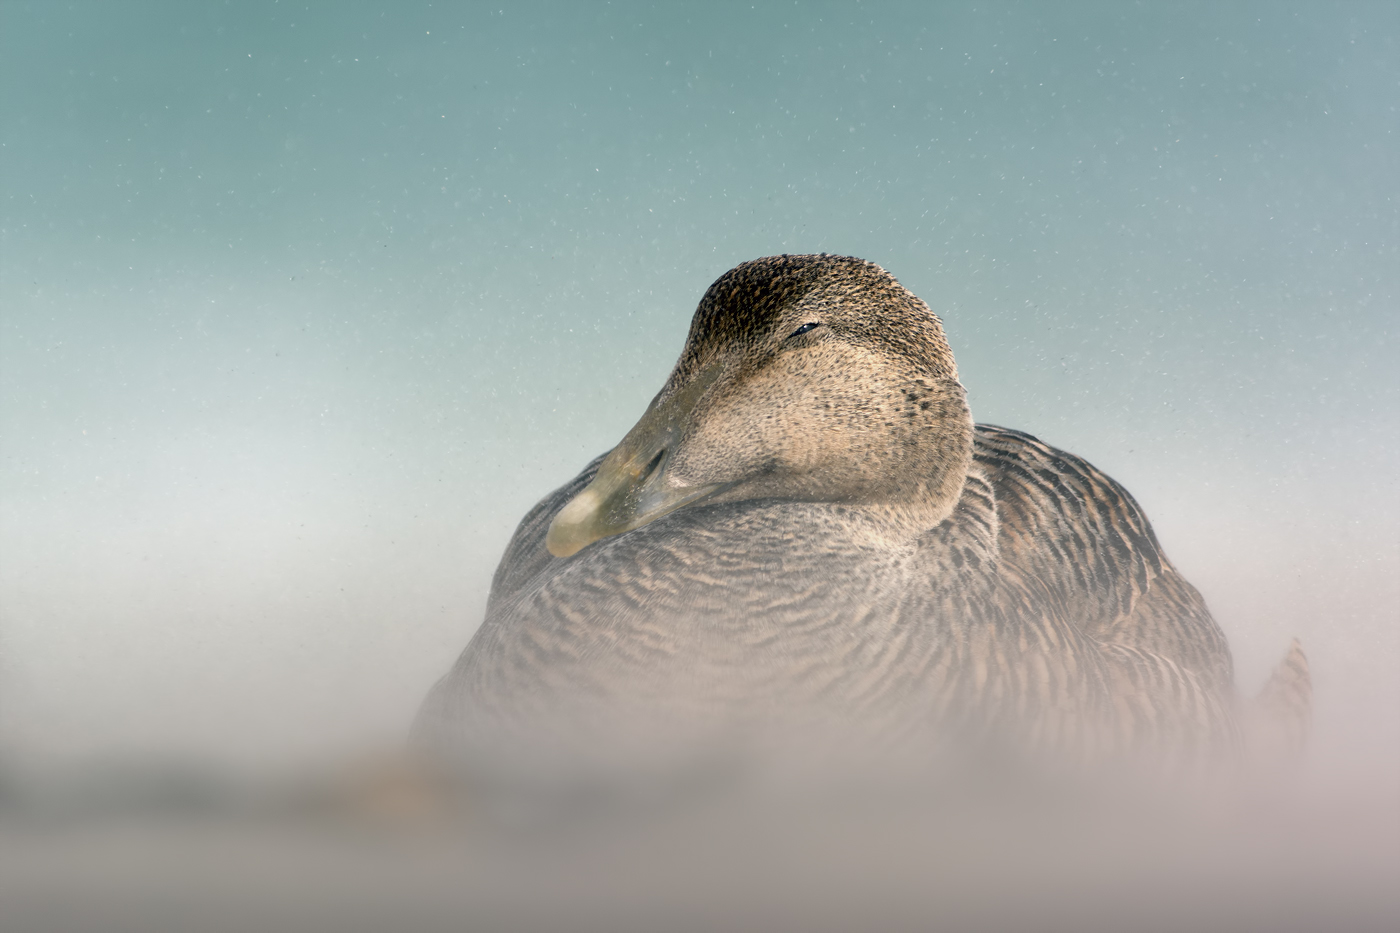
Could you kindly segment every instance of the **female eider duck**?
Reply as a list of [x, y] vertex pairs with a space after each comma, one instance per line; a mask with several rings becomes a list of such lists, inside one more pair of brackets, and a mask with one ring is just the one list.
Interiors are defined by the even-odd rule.
[[[1011, 737], [1020, 745], [1102, 757], [1149, 745], [1196, 751], [1231, 747], [1241, 731], [1228, 645], [1199, 595], [1165, 558], [1146, 518], [1127, 491], [1088, 463], [1019, 431], [974, 424], [939, 317], [873, 262], [831, 255], [785, 255], [742, 263], [715, 282], [699, 302], [680, 361], [638, 422], [619, 443], [524, 517], [495, 575], [484, 624], [424, 706], [417, 728], [441, 748], [466, 748], [488, 736], [542, 735], [590, 748], [645, 720], [643, 746], [767, 726], [767, 736], [801, 724], [845, 722], [867, 736], [877, 722], [914, 744], [970, 735]], [[1296, 644], [1264, 695], [1285, 727], [1306, 721], [1307, 665]]]

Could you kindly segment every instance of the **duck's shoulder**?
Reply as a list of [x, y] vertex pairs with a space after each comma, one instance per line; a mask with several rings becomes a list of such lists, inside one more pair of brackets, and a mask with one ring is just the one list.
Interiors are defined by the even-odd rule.
[[1127, 574], [1137, 591], [1144, 591], [1154, 578], [1170, 570], [1170, 565], [1142, 508], [1126, 488], [1082, 458], [1052, 446], [1027, 433], [994, 425], [978, 424], [975, 429], [973, 462], [990, 485], [996, 498], [1002, 550], [1011, 557], [1036, 555], [1056, 563], [1077, 565], [1089, 571], [1091, 585], [1108, 583], [1101, 574], [1113, 569], [1112, 577]]
[[[996, 499], [999, 551], [1002, 561], [1044, 581], [1060, 606], [1087, 634], [1104, 639], [1122, 621], [1131, 617], [1145, 596], [1164, 582], [1178, 580], [1146, 516], [1132, 495], [1120, 484], [1082, 458], [1049, 445], [1030, 434], [993, 425], [977, 425], [974, 444], [974, 466], [986, 479]], [[1186, 601], [1198, 600], [1192, 590]]]

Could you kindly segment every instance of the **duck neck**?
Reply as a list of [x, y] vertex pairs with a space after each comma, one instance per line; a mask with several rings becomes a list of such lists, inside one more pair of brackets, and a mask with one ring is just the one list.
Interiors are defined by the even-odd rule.
[[956, 382], [906, 394], [906, 403], [916, 411], [909, 430], [895, 433], [885, 468], [870, 471], [872, 475], [885, 478], [851, 503], [862, 510], [887, 541], [912, 541], [939, 525], [951, 515], [961, 496], [972, 463], [974, 426], [962, 386]]

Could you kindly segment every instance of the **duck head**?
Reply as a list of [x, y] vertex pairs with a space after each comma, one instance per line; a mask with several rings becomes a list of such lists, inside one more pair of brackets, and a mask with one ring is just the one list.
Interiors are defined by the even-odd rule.
[[555, 557], [569, 557], [595, 541], [638, 528], [681, 508], [703, 502], [775, 499], [840, 503], [867, 511], [894, 539], [911, 539], [947, 518], [959, 498], [971, 457], [972, 419], [940, 321], [927, 305], [876, 264], [849, 257], [811, 255], [770, 257], [741, 264], [716, 281], [699, 302], [680, 361], [638, 422], [602, 462], [593, 481], [554, 517], [545, 544]]

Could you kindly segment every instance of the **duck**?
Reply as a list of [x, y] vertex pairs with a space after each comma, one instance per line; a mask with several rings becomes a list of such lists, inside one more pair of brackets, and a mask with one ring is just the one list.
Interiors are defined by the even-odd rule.
[[[1005, 745], [1100, 759], [1132, 749], [1167, 748], [1190, 757], [1224, 754], [1241, 743], [1242, 716], [1228, 643], [1199, 593], [1168, 560], [1142, 508], [1125, 488], [1083, 459], [1020, 431], [974, 422], [940, 318], [878, 264], [854, 257], [819, 254], [769, 256], [740, 264], [713, 282], [698, 304], [680, 357], [657, 395], [619, 443], [537, 504], [521, 521], [494, 575], [484, 620], [451, 670], [432, 688], [414, 732], [439, 748], [484, 750], [484, 736], [545, 736], [542, 745], [599, 748], [598, 737], [631, 734], [637, 747], [694, 746], [702, 736], [794, 732], [811, 723], [851, 725], [843, 736], [898, 735], [898, 742], [947, 748], [951, 737], [995, 736]], [[1302, 733], [1311, 697], [1306, 659], [1296, 641], [1265, 691], [1276, 733]]]

